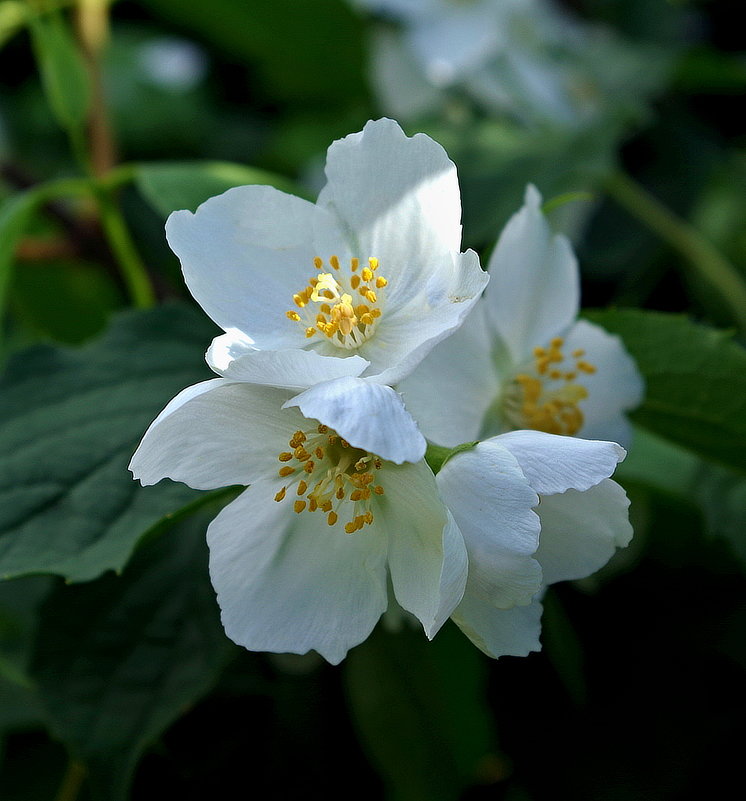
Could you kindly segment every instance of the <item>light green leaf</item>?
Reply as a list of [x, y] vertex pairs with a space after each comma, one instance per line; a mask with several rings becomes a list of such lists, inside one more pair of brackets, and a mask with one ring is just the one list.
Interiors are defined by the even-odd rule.
[[197, 497], [197, 493], [180, 484], [166, 482], [153, 487], [140, 488], [127, 469], [129, 459], [147, 426], [171, 397], [184, 387], [211, 376], [203, 361], [204, 350], [215, 331], [202, 315], [188, 308], [174, 306], [143, 312], [129, 312], [120, 316], [105, 337], [82, 349], [34, 348], [16, 355], [9, 364], [6, 377], [0, 383], [0, 577], [39, 573], [57, 573], [72, 581], [90, 580], [108, 569], [121, 570], [142, 533], [166, 515]]
[[632, 414], [632, 419], [640, 425], [682, 446], [741, 471], [746, 471], [746, 351], [723, 332], [694, 323], [683, 316], [637, 310], [612, 310], [587, 312], [588, 319], [621, 337], [645, 378], [646, 394], [642, 406]]
[[82, 56], [61, 15], [51, 14], [44, 16], [29, 16], [30, 31], [43, 86], [50, 106], [57, 120], [64, 129], [71, 131], [80, 131], [86, 120], [91, 100], [91, 90], [89, 78]]
[[25, 231], [29, 223], [38, 199], [37, 193], [33, 191], [27, 191], [9, 197], [0, 202], [0, 314], [3, 311], [13, 264], [15, 248]]
[[70, 587], [60, 585], [42, 608], [37, 650], [32, 671], [55, 734], [86, 767], [94, 801], [126, 801], [132, 772], [141, 753], [172, 723], [211, 688], [234, 649], [222, 631], [218, 609], [208, 576], [205, 534], [207, 524], [220, 508], [215, 504], [144, 543], [121, 576], [107, 575], [92, 583]]
[[407, 628], [395, 634], [378, 628], [369, 639], [351, 652], [345, 663], [345, 675], [353, 720], [358, 729], [362, 743], [379, 769], [388, 787], [388, 798], [398, 801], [452, 801], [478, 780], [496, 780], [500, 759], [494, 752], [494, 736], [484, 697], [486, 676], [481, 655], [452, 624], [447, 624], [431, 644], [422, 635]]
[[136, 168], [135, 181], [142, 194], [155, 210], [166, 218], [173, 210], [186, 209], [193, 211], [204, 201], [235, 186], [254, 184], [269, 185], [293, 194], [300, 194], [299, 190], [289, 180], [265, 171], [235, 163], [212, 161], [197, 162], [178, 162], [142, 164]]

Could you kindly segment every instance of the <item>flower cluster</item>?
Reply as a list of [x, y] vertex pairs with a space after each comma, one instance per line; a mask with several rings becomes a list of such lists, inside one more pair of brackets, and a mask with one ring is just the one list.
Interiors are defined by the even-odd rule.
[[[334, 664], [367, 637], [385, 610], [397, 606], [416, 617], [431, 639], [449, 617], [486, 653], [523, 655], [538, 648], [542, 594], [547, 583], [589, 575], [630, 539], [626, 495], [610, 477], [625, 451], [613, 442], [589, 438], [621, 433], [622, 412], [639, 398], [640, 380], [618, 341], [586, 323], [573, 323], [577, 310], [577, 274], [569, 244], [549, 234], [535, 190], [529, 189], [525, 208], [508, 224], [490, 264], [491, 283], [473, 251], [461, 252], [460, 197], [455, 167], [440, 146], [423, 134], [407, 138], [394, 121], [382, 119], [333, 144], [328, 150], [325, 186], [315, 204], [264, 186], [242, 186], [168, 218], [167, 234], [193, 296], [224, 332], [208, 348], [207, 361], [218, 377], [181, 391], [151, 424], [131, 462], [131, 471], [145, 485], [168, 477], [202, 490], [240, 484], [247, 488], [217, 516], [208, 529], [211, 574], [228, 636], [251, 650], [303, 653], [313, 648]], [[426, 437], [441, 445], [456, 446], [435, 475], [426, 459]]]

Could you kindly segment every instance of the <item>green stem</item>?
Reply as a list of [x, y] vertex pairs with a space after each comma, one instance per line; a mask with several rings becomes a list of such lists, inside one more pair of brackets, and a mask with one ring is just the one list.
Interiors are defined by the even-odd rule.
[[110, 246], [117, 259], [132, 300], [135, 306], [139, 308], [149, 308], [155, 305], [155, 296], [145, 267], [139, 255], [121, 214], [109, 192], [99, 188], [96, 194], [103, 228]]
[[76, 760], [71, 759], [68, 763], [66, 771], [61, 784], [55, 797], [55, 801], [76, 801], [85, 778], [86, 772], [84, 765]]
[[746, 332], [746, 283], [734, 266], [706, 239], [694, 228], [671, 211], [626, 174], [618, 171], [607, 178], [605, 185], [608, 194], [632, 215], [648, 227], [689, 262], [703, 280], [716, 290], [742, 332]]

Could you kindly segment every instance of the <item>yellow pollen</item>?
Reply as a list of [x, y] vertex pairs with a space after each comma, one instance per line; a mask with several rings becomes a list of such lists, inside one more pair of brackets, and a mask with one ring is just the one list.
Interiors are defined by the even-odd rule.
[[329, 260], [330, 263], [334, 270], [340, 270], [340, 266], [338, 258], [336, 255], [332, 255]]
[[384, 493], [384, 489], [382, 486], [378, 485], [373, 488], [373, 492], [378, 495], [383, 495]]
[[317, 428], [318, 433], [323, 434], [327, 433], [329, 429], [326, 425], [320, 424]]
[[331, 314], [331, 307], [326, 303], [322, 303], [319, 308], [321, 313], [327, 315]]
[[585, 355], [585, 351], [582, 349], [578, 349], [574, 351], [571, 354], [573, 358], [577, 359], [581, 358]]
[[306, 473], [310, 474], [314, 471], [315, 467], [315, 463], [311, 460], [310, 460], [305, 463], [305, 464], [303, 468]]
[[286, 489], [284, 486], [274, 497], [275, 502], [279, 502], [283, 500], [286, 494]]
[[338, 515], [334, 511], [330, 511], [328, 514], [327, 518], [327, 522], [329, 526], [334, 526], [336, 523], [338, 519]]
[[300, 315], [296, 312], [291, 310], [286, 312], [286, 316], [287, 318], [297, 322], [301, 320], [301, 319]]
[[359, 258], [356, 257], [352, 257], [350, 262], [351, 272], [356, 272], [359, 267]]
[[294, 503], [294, 510], [298, 515], [305, 510], [306, 506], [306, 501], [300, 500], [296, 500]]
[[279, 454], [278, 459], [279, 461], [284, 462], [290, 461], [293, 457], [293, 454], [289, 452], [283, 452]]
[[300, 294], [297, 294], [293, 295], [293, 300], [296, 305], [300, 308], [302, 308], [306, 305], [305, 300], [301, 296]]
[[376, 287], [380, 289], [386, 287], [388, 283], [387, 279], [382, 276], [378, 276], [376, 279]]
[[297, 495], [301, 496], [304, 495], [307, 490], [308, 486], [307, 482], [303, 480], [301, 480], [298, 485], [297, 491]]
[[353, 275], [350, 282], [352, 289], [357, 289], [359, 286], [361, 282], [361, 277], [358, 275]]
[[319, 446], [314, 450], [314, 453], [319, 460], [323, 459], [325, 454], [323, 447]]
[[367, 282], [373, 280], [373, 270], [369, 267], [367, 267], [362, 270], [361, 276], [363, 281]]
[[595, 373], [597, 368], [593, 365], [585, 361], [578, 361], [576, 365], [577, 369], [585, 373], [590, 374]]
[[279, 476], [284, 477], [291, 475], [295, 472], [294, 468], [289, 466], [281, 467], [278, 472]]
[[370, 269], [374, 271], [378, 268], [379, 264], [379, 260], [378, 259], [374, 257], [370, 257], [368, 260]]
[[314, 265], [316, 269], [321, 269], [323, 265], [323, 260], [319, 257], [315, 257], [313, 261]]
[[306, 339], [307, 338], [309, 338], [313, 337], [316, 332], [316, 328], [314, 327], [308, 327], [305, 332]]

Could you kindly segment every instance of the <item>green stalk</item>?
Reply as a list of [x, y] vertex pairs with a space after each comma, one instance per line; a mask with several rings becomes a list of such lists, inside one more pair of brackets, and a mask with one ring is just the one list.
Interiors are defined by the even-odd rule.
[[698, 275], [717, 291], [734, 321], [742, 332], [746, 333], [746, 283], [738, 271], [713, 245], [688, 223], [671, 211], [626, 174], [617, 171], [605, 180], [605, 190], [629, 213], [649, 228], [670, 246], [685, 258]]
[[76, 760], [71, 759], [68, 764], [66, 771], [61, 784], [55, 797], [55, 801], [76, 801], [85, 778], [86, 772], [84, 765]]

